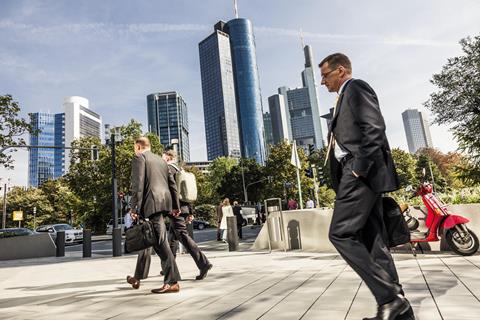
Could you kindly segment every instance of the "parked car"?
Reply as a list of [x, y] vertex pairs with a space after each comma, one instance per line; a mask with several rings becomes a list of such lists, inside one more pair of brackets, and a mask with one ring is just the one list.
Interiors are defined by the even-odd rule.
[[37, 228], [35, 232], [48, 232], [51, 236], [55, 242], [57, 236], [57, 232], [61, 231], [65, 231], [65, 244], [81, 243], [83, 240], [83, 230], [73, 228], [70, 224], [52, 224], [50, 225], [44, 225]]
[[[125, 224], [123, 216], [122, 218], [118, 218], [118, 227], [120, 227], [122, 231], [122, 234], [124, 234], [126, 229]], [[109, 235], [111, 235], [113, 231], [113, 219], [110, 219], [110, 220], [107, 224], [106, 234]]]
[[207, 222], [202, 220], [195, 220], [194, 218], [193, 223], [193, 228], [195, 229], [202, 230], [210, 226], [211, 225]]
[[36, 232], [27, 228], [7, 228], [5, 229], [0, 229], [0, 238], [4, 238], [20, 236], [27, 236], [36, 234]]

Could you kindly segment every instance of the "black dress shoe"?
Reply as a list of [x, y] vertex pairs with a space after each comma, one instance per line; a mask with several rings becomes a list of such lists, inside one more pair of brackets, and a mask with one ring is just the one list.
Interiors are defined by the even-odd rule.
[[412, 307], [410, 306], [408, 310], [405, 312], [399, 315], [394, 319], [396, 320], [415, 320], [415, 318]]
[[208, 272], [213, 266], [212, 264], [208, 264], [204, 269], [200, 270], [200, 274], [196, 277], [196, 280], [202, 280], [207, 277]]
[[[411, 307], [407, 300], [402, 296], [400, 295], [392, 301], [388, 303], [382, 305], [378, 307], [377, 315], [373, 318], [363, 318], [363, 320], [399, 320], [398, 316], [404, 316], [411, 308]], [[409, 319], [408, 317], [404, 319]], [[412, 314], [413, 316], [413, 309]]]

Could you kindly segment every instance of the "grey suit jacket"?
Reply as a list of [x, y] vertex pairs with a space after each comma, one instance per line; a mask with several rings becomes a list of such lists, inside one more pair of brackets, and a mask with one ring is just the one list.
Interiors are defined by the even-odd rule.
[[176, 185], [174, 179], [169, 173], [169, 169], [167, 163], [160, 157], [150, 151], [146, 151], [133, 159], [132, 164], [131, 187], [130, 191], [132, 196], [131, 201], [131, 208], [135, 210], [142, 216], [146, 218], [153, 214], [161, 212], [168, 212], [174, 209], [180, 208]]
[[[380, 193], [393, 191], [399, 188], [398, 178], [385, 131], [385, 123], [381, 113], [377, 96], [373, 89], [364, 81], [359, 79], [352, 79], [346, 85], [338, 100], [336, 111], [329, 128], [329, 137], [333, 133], [337, 143], [353, 157], [352, 169], [376, 192]], [[331, 173], [333, 186], [336, 191], [340, 177], [340, 166], [331, 151], [330, 156]]]

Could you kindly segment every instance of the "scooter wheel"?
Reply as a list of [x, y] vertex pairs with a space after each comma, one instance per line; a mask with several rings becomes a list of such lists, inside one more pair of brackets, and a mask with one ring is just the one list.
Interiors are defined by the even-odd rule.
[[446, 231], [446, 239], [447, 243], [451, 249], [451, 250], [460, 255], [465, 256], [469, 256], [474, 254], [478, 251], [479, 247], [479, 242], [478, 238], [473, 231], [467, 228], [468, 236], [464, 239], [461, 238], [459, 231], [455, 228], [452, 228]]

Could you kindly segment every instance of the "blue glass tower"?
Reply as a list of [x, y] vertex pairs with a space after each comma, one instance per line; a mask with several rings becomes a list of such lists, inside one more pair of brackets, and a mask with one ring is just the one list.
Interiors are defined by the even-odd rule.
[[155, 93], [147, 96], [147, 103], [148, 123], [149, 131], [156, 133], [159, 137], [161, 142], [165, 147], [171, 144], [172, 139], [178, 139], [179, 146], [178, 151], [181, 160], [186, 162], [190, 161], [189, 144], [189, 132], [187, 106], [182, 97], [176, 92], [166, 92], [162, 93]]
[[234, 75], [237, 107], [241, 142], [242, 156], [246, 158], [253, 158], [262, 165], [265, 161], [265, 150], [263, 120], [263, 114], [259, 78], [256, 57], [256, 53], [255, 42], [252, 23], [248, 19], [238, 18], [229, 21], [227, 24], [227, 29], [230, 39]]
[[[37, 187], [47, 180], [59, 178], [65, 173], [64, 162], [64, 150], [60, 149], [39, 149], [31, 148], [29, 154], [29, 186]], [[39, 130], [38, 134], [30, 136], [30, 145], [37, 146], [64, 146], [64, 114], [34, 113], [31, 116], [31, 123], [34, 130]]]

